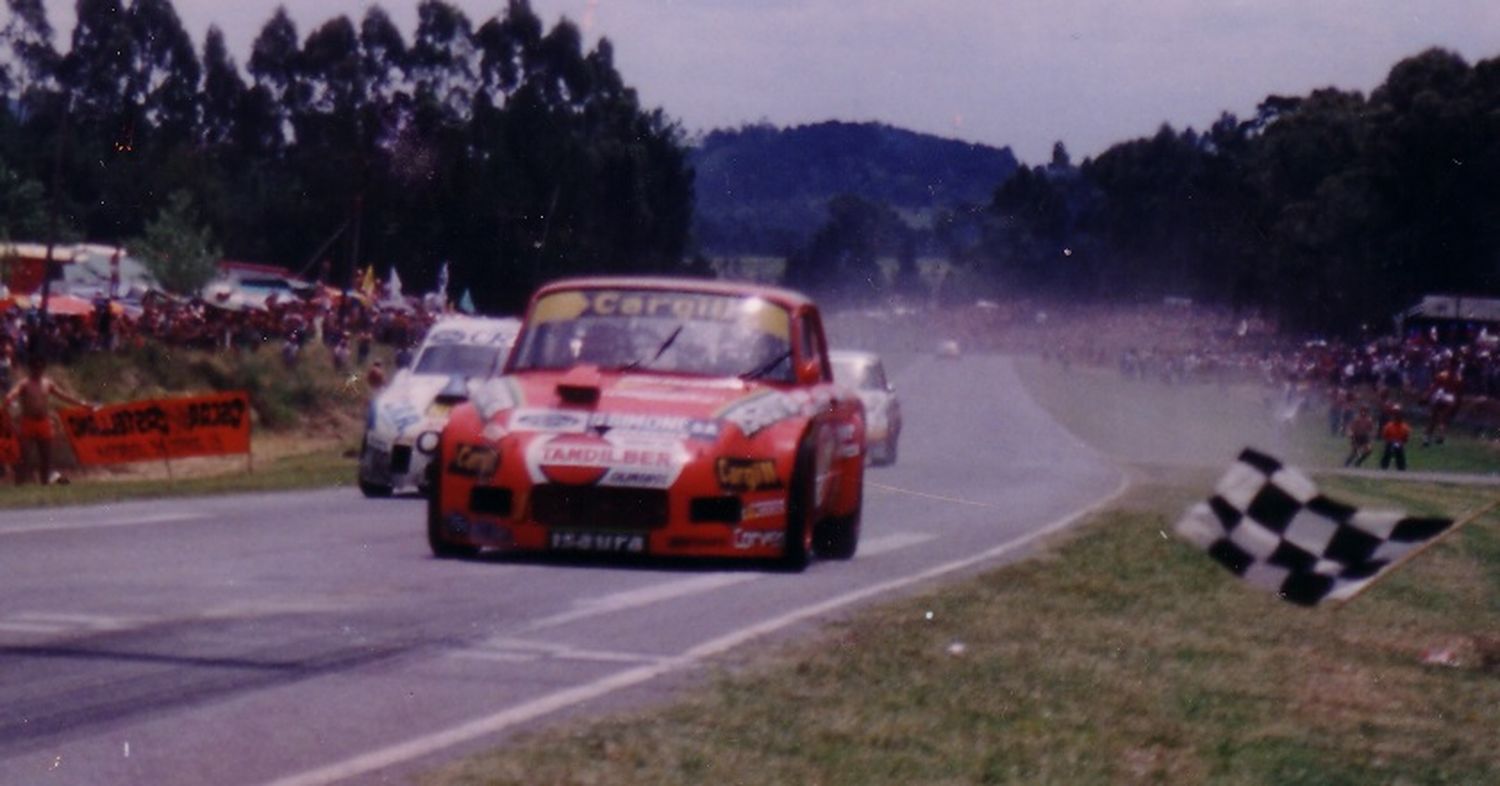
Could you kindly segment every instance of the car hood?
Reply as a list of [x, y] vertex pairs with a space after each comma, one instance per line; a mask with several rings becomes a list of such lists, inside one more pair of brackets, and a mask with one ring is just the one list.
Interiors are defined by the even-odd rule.
[[783, 390], [767, 384], [731, 378], [703, 378], [634, 373], [603, 372], [591, 367], [580, 367], [564, 372], [531, 372], [489, 380], [477, 386], [472, 399], [486, 422], [503, 415], [502, 425], [508, 432], [648, 432], [712, 440], [731, 425], [749, 437], [783, 420], [812, 414], [818, 407], [827, 405], [828, 393], [817, 394], [804, 389]]
[[378, 395], [372, 405], [371, 430], [398, 435], [412, 425], [422, 421], [430, 405], [439, 394], [454, 382], [454, 378], [447, 375], [417, 374], [403, 373], [396, 376], [389, 386]]

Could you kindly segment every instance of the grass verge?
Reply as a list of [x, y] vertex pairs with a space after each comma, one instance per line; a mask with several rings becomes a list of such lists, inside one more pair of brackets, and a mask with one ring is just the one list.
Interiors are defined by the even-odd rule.
[[[1471, 526], [1347, 608], [1304, 610], [1242, 587], [1213, 563], [1163, 533], [1212, 478], [1190, 477], [1180, 483], [1140, 485], [1116, 509], [1099, 515], [1040, 557], [965, 583], [874, 608], [746, 666], [722, 666], [708, 685], [666, 708], [548, 730], [430, 775], [428, 784], [604, 784], [800, 783], [819, 784], [1049, 784], [1184, 783], [1260, 784], [1491, 783], [1500, 781], [1500, 753], [1492, 742], [1500, 702], [1500, 537], [1494, 524]], [[1359, 502], [1401, 504], [1416, 512], [1455, 512], [1479, 504], [1484, 490], [1338, 479], [1329, 490]], [[1424, 651], [1451, 650], [1452, 666], [1423, 664]]]
[[65, 485], [39, 486], [33, 484], [0, 486], [0, 509], [65, 506], [129, 500], [313, 488], [353, 484], [357, 468], [355, 459], [347, 457], [347, 448], [336, 446], [284, 455], [255, 463], [252, 471], [247, 471], [244, 456], [212, 460], [219, 469], [206, 470], [188, 461], [176, 471], [188, 475], [168, 478], [160, 465], [149, 476], [108, 480], [90, 479]]

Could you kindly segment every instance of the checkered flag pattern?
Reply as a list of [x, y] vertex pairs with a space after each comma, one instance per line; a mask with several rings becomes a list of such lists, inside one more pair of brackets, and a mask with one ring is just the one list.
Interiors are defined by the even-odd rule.
[[1256, 450], [1246, 449], [1217, 485], [1214, 496], [1190, 509], [1176, 526], [1176, 532], [1245, 581], [1299, 605], [1312, 606], [1326, 599], [1346, 600], [1410, 552], [1452, 526], [1451, 519], [1413, 518], [1398, 512], [1366, 511], [1324, 497], [1306, 474]]

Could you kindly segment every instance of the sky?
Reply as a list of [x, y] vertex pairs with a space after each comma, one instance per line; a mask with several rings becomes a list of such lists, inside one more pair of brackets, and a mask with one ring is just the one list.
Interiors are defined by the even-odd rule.
[[[582, 26], [591, 45], [601, 34], [613, 42], [617, 68], [649, 107], [660, 107], [691, 133], [764, 121], [783, 127], [832, 120], [874, 121], [951, 138], [1012, 148], [1025, 163], [1045, 163], [1055, 141], [1063, 141], [1077, 161], [1117, 142], [1152, 134], [1162, 123], [1204, 129], [1226, 110], [1247, 117], [1267, 94], [1298, 95], [1327, 85], [1369, 92], [1400, 59], [1439, 45], [1472, 62], [1500, 56], [1500, 1], [1478, 0], [531, 0], [548, 27], [564, 15]], [[355, 0], [174, 0], [183, 23], [200, 47], [209, 24], [218, 24], [243, 68], [251, 43], [278, 4], [285, 4], [303, 36], [340, 12], [359, 20], [370, 2]], [[416, 0], [380, 2], [409, 40], [416, 23]], [[64, 49], [73, 24], [72, 0], [45, 0]], [[450, 0], [477, 24], [503, 10], [505, 0]]]

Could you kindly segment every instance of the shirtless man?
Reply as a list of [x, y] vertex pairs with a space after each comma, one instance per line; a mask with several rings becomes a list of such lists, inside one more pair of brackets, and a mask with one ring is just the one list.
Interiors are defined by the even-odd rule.
[[[61, 389], [51, 378], [45, 375], [45, 360], [38, 354], [33, 354], [28, 363], [28, 374], [5, 396], [4, 405], [8, 410], [13, 402], [19, 401], [20, 406], [19, 435], [23, 457], [28, 443], [34, 445], [39, 462], [40, 482], [44, 485], [52, 481], [51, 464], [51, 445], [54, 435], [48, 404], [51, 397], [80, 406], [89, 406], [86, 402]], [[17, 471], [17, 482], [21, 483], [25, 475]]]

